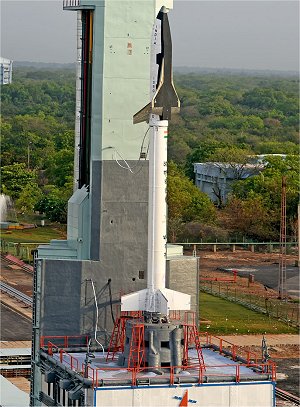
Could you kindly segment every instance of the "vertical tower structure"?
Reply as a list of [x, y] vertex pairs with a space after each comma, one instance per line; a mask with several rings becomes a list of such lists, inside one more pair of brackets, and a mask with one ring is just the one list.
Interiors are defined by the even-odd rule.
[[[121, 296], [145, 288], [147, 279], [148, 162], [147, 157], [148, 127], [146, 123], [133, 124], [133, 115], [150, 100], [149, 72], [151, 37], [152, 29], [156, 16], [163, 5], [172, 9], [172, 0], [64, 0], [64, 9], [77, 12], [78, 62], [77, 60], [74, 193], [68, 204], [67, 241], [51, 241], [49, 245], [41, 245], [38, 249], [37, 269], [41, 274], [41, 299], [39, 331], [41, 335], [75, 335], [81, 333], [97, 334], [103, 344], [108, 344]], [[198, 299], [197, 259], [179, 257], [167, 261], [166, 276], [166, 287], [192, 295], [192, 309], [197, 310]]]

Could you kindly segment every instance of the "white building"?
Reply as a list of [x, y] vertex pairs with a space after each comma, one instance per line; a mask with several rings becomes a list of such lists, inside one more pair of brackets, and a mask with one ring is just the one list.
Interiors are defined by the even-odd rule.
[[231, 189], [232, 182], [240, 179], [244, 179], [257, 174], [262, 170], [264, 164], [238, 164], [211, 162], [207, 162], [203, 163], [194, 163], [195, 184], [200, 190], [208, 195], [213, 202], [220, 204], [225, 204], [227, 196]]
[[0, 83], [3, 84], [3, 85], [12, 83], [12, 65], [13, 61], [5, 58], [0, 57]]

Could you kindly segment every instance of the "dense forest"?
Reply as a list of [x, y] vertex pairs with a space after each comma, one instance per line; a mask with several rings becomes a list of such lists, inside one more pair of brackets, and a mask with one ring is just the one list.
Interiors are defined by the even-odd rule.
[[[296, 77], [218, 73], [199, 73], [175, 74], [175, 82], [181, 103], [181, 113], [171, 119], [169, 144], [168, 196], [169, 218], [169, 239], [173, 241], [185, 239], [198, 240], [227, 240], [243, 237], [258, 240], [279, 240], [281, 184], [282, 176], [287, 176], [287, 204], [288, 232], [291, 238], [295, 237], [299, 182], [298, 172], [299, 166], [299, 103], [298, 94], [299, 82]], [[1, 158], [2, 192], [12, 197], [16, 208], [23, 212], [41, 211], [52, 221], [66, 222], [66, 203], [72, 191], [75, 105], [75, 69], [36, 69], [32, 67], [18, 67], [14, 69], [13, 83], [2, 87], [1, 92], [2, 113], [1, 124]], [[243, 181], [237, 176], [227, 201], [213, 204], [208, 197], [194, 186], [193, 162], [225, 162], [232, 166], [245, 165], [257, 154], [266, 154], [264, 171]], [[286, 154], [285, 158], [268, 154]]]

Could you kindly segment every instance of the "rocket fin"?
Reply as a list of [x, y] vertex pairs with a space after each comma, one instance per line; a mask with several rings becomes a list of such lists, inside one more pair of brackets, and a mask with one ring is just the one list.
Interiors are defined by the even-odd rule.
[[168, 310], [190, 310], [191, 303], [191, 299], [190, 295], [180, 292], [165, 288], [161, 290], [162, 294], [164, 295], [168, 302]]
[[133, 116], [133, 124], [137, 124], [143, 122], [149, 122], [149, 117], [151, 112], [152, 106], [151, 102], [143, 108]]
[[124, 311], [143, 311], [145, 310], [146, 300], [148, 290], [144, 289], [136, 292], [125, 295], [121, 297], [121, 310]]
[[122, 296], [121, 301], [121, 311], [138, 311], [159, 312], [164, 314], [168, 314], [168, 300], [160, 290], [156, 290], [154, 291], [149, 289], [145, 289], [137, 292], [128, 294], [129, 295]]
[[165, 288], [161, 290], [153, 290], [147, 289], [141, 290], [137, 292], [122, 296], [121, 301], [121, 311], [139, 311], [157, 312], [162, 314], [167, 315], [169, 310], [190, 310], [190, 295]]

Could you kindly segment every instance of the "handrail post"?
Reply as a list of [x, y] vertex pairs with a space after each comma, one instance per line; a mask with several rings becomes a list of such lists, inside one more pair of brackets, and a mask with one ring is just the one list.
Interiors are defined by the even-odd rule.
[[199, 367], [199, 379], [198, 384], [203, 384], [203, 368], [201, 364]]
[[236, 358], [236, 345], [233, 345], [232, 352], [232, 356], [234, 362]]
[[61, 348], [59, 352], [60, 354], [60, 362], [62, 363], [63, 358], [63, 354], [64, 350], [62, 349]]
[[236, 368], [236, 382], [238, 383], [240, 380], [240, 365], [237, 365]]
[[135, 388], [136, 384], [136, 376], [137, 372], [135, 368], [132, 368], [132, 386], [134, 386]]

